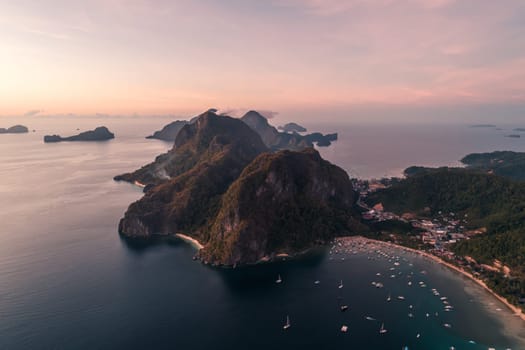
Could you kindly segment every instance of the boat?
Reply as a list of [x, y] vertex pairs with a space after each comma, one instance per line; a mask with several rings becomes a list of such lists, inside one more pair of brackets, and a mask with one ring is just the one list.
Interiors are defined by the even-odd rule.
[[379, 331], [380, 334], [383, 334], [387, 332], [388, 331], [384, 328], [384, 324], [383, 322]]
[[290, 319], [288, 315], [287, 314], [286, 322], [284, 326], [283, 325], [283, 330], [286, 330], [290, 328], [291, 326]]
[[416, 336], [416, 338], [420, 338], [420, 334], [419, 332]]
[[341, 327], [341, 332], [346, 333], [348, 330], [348, 326], [344, 325]]
[[389, 294], [386, 300], [388, 302], [392, 301], [391, 300], [391, 298], [390, 294]]
[[343, 312], [347, 310], [348, 309], [348, 305], [341, 305], [340, 308], [341, 311]]
[[340, 280], [340, 284], [339, 284], [338, 288], [341, 289], [343, 288], [343, 284], [342, 280]]
[[282, 282], [282, 279], [279, 273], [277, 280], [276, 279], [275, 283], [279, 283], [278, 284]]
[[451, 324], [446, 323], [442, 325], [445, 327], [446, 328], [452, 328]]
[[408, 316], [409, 318], [413, 318], [414, 316], [414, 314], [413, 313], [409, 313]]
[[399, 300], [405, 300], [405, 297], [401, 295], [396, 298]]
[[366, 316], [365, 319], [369, 321], [375, 321], [376, 319], [372, 317], [368, 316]]
[[313, 283], [317, 285], [321, 283], [320, 282], [319, 280], [315, 280], [317, 281], [313, 281], [315, 282]]

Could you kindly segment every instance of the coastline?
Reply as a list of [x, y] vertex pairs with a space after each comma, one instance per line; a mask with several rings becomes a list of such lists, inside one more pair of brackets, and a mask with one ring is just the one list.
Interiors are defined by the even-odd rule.
[[182, 233], [176, 233], [175, 236], [188, 243], [192, 246], [198, 250], [201, 250], [204, 246], [197, 240], [193, 238]]
[[485, 282], [477, 278], [470, 273], [461, 269], [453, 264], [447, 262], [436, 256], [426, 252], [403, 246], [388, 242], [376, 240], [360, 236], [347, 236], [336, 238], [336, 243], [339, 239], [343, 241], [350, 240], [358, 240], [375, 243], [393, 248], [399, 249], [419, 255], [438, 263], [468, 278], [480, 286], [514, 312], [514, 315], [519, 317], [521, 320], [525, 321], [525, 313], [519, 308], [510, 303], [507, 299], [493, 291], [492, 289], [487, 286]]

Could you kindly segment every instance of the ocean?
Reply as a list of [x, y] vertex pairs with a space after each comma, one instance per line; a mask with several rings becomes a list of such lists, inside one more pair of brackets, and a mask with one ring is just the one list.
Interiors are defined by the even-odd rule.
[[[291, 349], [400, 349], [404, 346], [414, 349], [487, 349], [525, 349], [525, 326], [508, 309], [474, 283], [445, 268], [420, 257], [398, 251], [389, 252], [393, 256], [399, 256], [399, 266], [373, 252], [360, 251], [331, 255], [327, 248], [298, 260], [229, 270], [213, 269], [193, 260], [194, 248], [178, 240], [168, 238], [145, 242], [123, 240], [117, 233], [118, 222], [129, 204], [142, 196], [141, 189], [126, 183], [113, 182], [112, 176], [140, 167], [171, 147], [170, 143], [143, 138], [170, 121], [162, 118], [49, 118], [0, 119], [1, 128], [21, 123], [36, 131], [20, 135], [0, 135], [0, 327], [0, 349], [241, 349]], [[454, 165], [466, 153], [508, 149], [524, 151], [525, 139], [504, 138], [513, 125], [499, 131], [493, 128], [471, 128], [465, 125], [342, 125], [332, 124], [317, 129], [339, 132], [339, 139], [332, 147], [321, 149], [322, 155], [354, 176], [366, 178], [398, 174], [408, 165]], [[69, 143], [43, 144], [44, 134], [70, 135], [105, 124], [116, 135], [116, 139], [99, 143]], [[453, 312], [444, 312], [442, 302], [431, 293], [434, 287], [454, 305]], [[292, 325], [286, 332], [282, 328], [288, 314]], [[389, 331], [381, 336], [378, 331], [382, 322]], [[338, 310], [342, 301], [350, 307], [345, 313]], [[377, 289], [370, 284], [380, 280], [385, 286]], [[347, 334], [339, 331], [343, 324], [348, 326]], [[396, 295], [404, 295], [405, 301], [396, 300]], [[279, 274], [284, 282], [274, 283]], [[407, 285], [408, 275], [415, 283]], [[388, 293], [394, 300], [386, 303]], [[337, 288], [342, 279], [345, 288]]]

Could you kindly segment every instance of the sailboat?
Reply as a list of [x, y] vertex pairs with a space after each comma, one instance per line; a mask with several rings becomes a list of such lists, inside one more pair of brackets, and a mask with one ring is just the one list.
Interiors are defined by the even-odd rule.
[[341, 279], [340, 282], [340, 283], [338, 287], [339, 289], [343, 288], [343, 283]]
[[384, 324], [383, 322], [379, 331], [380, 334], [383, 334], [387, 332], [388, 331], [384, 328]]
[[287, 314], [286, 322], [284, 326], [283, 325], [283, 330], [286, 330], [290, 328], [291, 326], [290, 319], [288, 315]]
[[282, 279], [279, 273], [277, 280], [276, 279], [275, 283], [279, 283], [278, 284], [282, 282]]

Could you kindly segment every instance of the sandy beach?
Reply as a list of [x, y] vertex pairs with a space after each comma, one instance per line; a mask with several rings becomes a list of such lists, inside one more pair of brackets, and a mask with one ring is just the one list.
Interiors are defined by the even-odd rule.
[[144, 188], [147, 186], [142, 183], [138, 181], [134, 181], [133, 185], [134, 183], [134, 185], [140, 187], [140, 188]]
[[184, 234], [180, 233], [176, 233], [175, 236], [190, 244], [198, 250], [202, 249], [204, 246], [197, 240]]
[[348, 236], [346, 237], [337, 238], [336, 241], [354, 241], [369, 242], [407, 251], [424, 257], [449, 268], [467, 277], [482, 287], [505, 305], [518, 317], [525, 321], [525, 313], [523, 313], [521, 309], [513, 305], [505, 298], [499, 295], [487, 286], [485, 282], [477, 278], [470, 273], [461, 269], [458, 267], [445, 261], [438, 257], [429, 253], [383, 241], [375, 240], [359, 236]]

